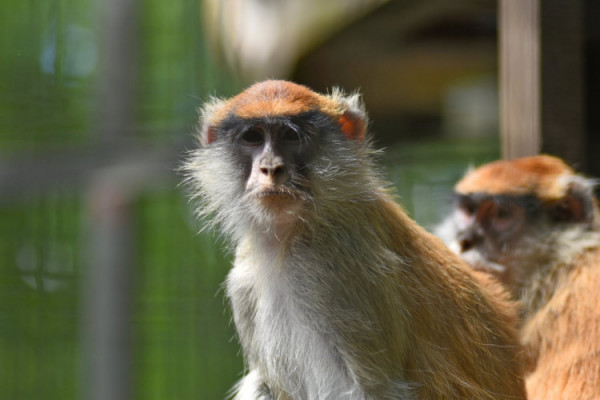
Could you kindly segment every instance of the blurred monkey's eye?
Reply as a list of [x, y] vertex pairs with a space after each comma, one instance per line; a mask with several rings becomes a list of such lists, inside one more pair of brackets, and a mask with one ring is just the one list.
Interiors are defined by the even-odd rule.
[[459, 201], [458, 207], [465, 215], [470, 216], [474, 214], [475, 213], [477, 209], [477, 205], [474, 201], [470, 199], [465, 197]]
[[492, 217], [491, 223], [493, 228], [497, 231], [505, 231], [513, 228], [517, 226], [525, 217], [525, 213], [523, 208], [515, 204], [499, 205], [492, 213], [491, 217]]
[[510, 218], [513, 214], [513, 210], [511, 208], [507, 207], [499, 207], [496, 214], [496, 218], [501, 219], [506, 219]]
[[264, 136], [262, 132], [259, 129], [253, 128], [244, 132], [241, 136], [242, 141], [249, 145], [254, 145], [254, 146], [262, 144], [264, 140]]

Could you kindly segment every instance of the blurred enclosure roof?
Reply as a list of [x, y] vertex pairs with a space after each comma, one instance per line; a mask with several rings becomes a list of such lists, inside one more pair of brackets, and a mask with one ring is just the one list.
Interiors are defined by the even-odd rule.
[[223, 61], [247, 84], [267, 78], [292, 79], [323, 92], [336, 85], [348, 91], [360, 90], [367, 104], [379, 138], [406, 136], [414, 129], [398, 130], [399, 121], [409, 119], [439, 124], [449, 94], [458, 87], [475, 86], [483, 85], [493, 98], [490, 125], [497, 126], [496, 82], [497, 64], [497, 2], [493, 0], [399, 0], [393, 1], [371, 0], [287, 0], [279, 1], [257, 0], [205, 0], [205, 22], [212, 45]]
[[359, 61], [351, 56], [374, 48], [395, 51], [394, 44], [405, 42], [421, 32], [435, 33], [435, 28], [441, 28], [438, 36], [449, 34], [444, 29], [444, 24], [456, 32], [475, 35], [479, 33], [468, 29], [481, 24], [483, 16], [495, 32], [495, 18], [496, 2], [492, 0], [431, 0], [426, 2], [415, 0], [399, 0], [391, 2], [382, 0], [205, 0], [203, 17], [211, 43], [227, 64], [246, 81], [250, 82], [271, 77], [290, 78], [299, 59], [327, 41], [350, 25], [361, 25], [360, 29], [354, 29], [348, 37], [352, 47], [341, 49], [349, 52], [341, 62], [351, 62]]
[[298, 58], [316, 45], [342, 28], [386, 2], [385, 0], [204, 0], [204, 9], [205, 25], [215, 49], [221, 54], [229, 66], [238, 72], [246, 81], [250, 82], [268, 77], [287, 77], [291, 73]]

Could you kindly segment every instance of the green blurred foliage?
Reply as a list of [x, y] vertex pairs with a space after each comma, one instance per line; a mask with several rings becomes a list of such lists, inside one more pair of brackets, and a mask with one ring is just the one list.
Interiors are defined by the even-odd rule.
[[12, 0], [2, 0], [3, 12], [0, 16], [0, 104], [0, 148], [4, 151], [14, 149], [42, 149], [82, 141], [88, 136], [87, 123], [89, 118], [93, 71], [78, 69], [75, 65], [86, 56], [79, 56], [81, 51], [94, 46], [91, 30], [91, 3], [78, 1], [54, 1], [35, 3]]
[[223, 298], [223, 291], [218, 289], [223, 281], [230, 264], [216, 238], [209, 234], [198, 234], [199, 224], [192, 223], [192, 211], [180, 192], [144, 196], [137, 206], [136, 225], [139, 247], [137, 253], [138, 264], [135, 274], [135, 290], [137, 294], [135, 303], [134, 340], [136, 387], [137, 399], [175, 399], [196, 398], [221, 399], [237, 379], [242, 367], [242, 361], [238, 353], [238, 347]]
[[[201, 226], [195, 222], [184, 192], [176, 188], [180, 177], [174, 176], [169, 190], [140, 193], [134, 208], [135, 239], [133, 348], [134, 397], [138, 399], [192, 398], [221, 399], [240, 375], [242, 362], [220, 287], [230, 263], [218, 241], [211, 234], [199, 233]], [[60, 400], [82, 397], [81, 278], [86, 265], [84, 187], [56, 187], [47, 193], [25, 198], [0, 202], [0, 390], [0, 398]], [[77, 153], [93, 144], [97, 133], [94, 127], [98, 68], [102, 58], [99, 45], [97, 3], [86, 0], [53, 0], [41, 3], [1, 0], [4, 11], [0, 16], [0, 122], [0, 156], [24, 159], [54, 152]], [[144, 0], [137, 3], [140, 20], [137, 36], [135, 139], [163, 146], [190, 141], [197, 116], [196, 108], [209, 94], [231, 94], [239, 88], [235, 80], [219, 67], [204, 42], [199, 1], [191, 0], [161, 1]]]
[[0, 233], [0, 366], [0, 398], [13, 399], [71, 399], [77, 397], [79, 377], [78, 296], [78, 277], [76, 261], [80, 257], [79, 222], [79, 200], [77, 195], [67, 194], [61, 196], [51, 195], [43, 199], [29, 200], [21, 204], [0, 208]]

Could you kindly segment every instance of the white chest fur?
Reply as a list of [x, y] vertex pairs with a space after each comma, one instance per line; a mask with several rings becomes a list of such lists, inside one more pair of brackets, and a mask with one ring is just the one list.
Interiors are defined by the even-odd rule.
[[[310, 400], [314, 399], [331, 400], [338, 399], [353, 400], [364, 399], [365, 395], [346, 370], [342, 361], [328, 338], [326, 329], [311, 321], [304, 305], [299, 302], [295, 294], [302, 282], [292, 281], [286, 271], [294, 267], [281, 258], [277, 246], [263, 246], [262, 251], [245, 252], [245, 246], [239, 246], [235, 266], [229, 274], [227, 288], [234, 310], [234, 315], [244, 350], [251, 364], [250, 368], [258, 373], [264, 381], [282, 388], [294, 398]], [[249, 305], [249, 298], [253, 304]]]

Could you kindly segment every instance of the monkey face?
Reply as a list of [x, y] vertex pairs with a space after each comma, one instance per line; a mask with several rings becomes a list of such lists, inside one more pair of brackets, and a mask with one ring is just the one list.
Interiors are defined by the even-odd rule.
[[[349, 201], [373, 200], [374, 188], [379, 187], [379, 181], [369, 173], [373, 168], [370, 156], [374, 153], [366, 136], [367, 116], [358, 95], [345, 96], [340, 90], [335, 90], [329, 95], [319, 95], [300, 85], [283, 81], [266, 81], [255, 84], [230, 100], [213, 99], [202, 108], [198, 136], [201, 145], [184, 166], [189, 182], [195, 187], [194, 196], [201, 200], [199, 214], [210, 217], [211, 225], [220, 225], [223, 231], [236, 238], [243, 233], [248, 225], [279, 234], [281, 225], [290, 226], [290, 222], [317, 220], [306, 216], [330, 212]], [[365, 182], [369, 183], [358, 185], [354, 182]]]
[[311, 177], [312, 163], [318, 151], [319, 137], [321, 126], [316, 126], [314, 122], [319, 119], [312, 113], [287, 116], [269, 116], [253, 118], [241, 118], [233, 114], [216, 129], [214, 141], [206, 150], [214, 150], [220, 154], [220, 159], [226, 158], [227, 171], [218, 171], [229, 184], [231, 202], [238, 198], [240, 207], [256, 220], [263, 220], [268, 224], [293, 222], [302, 216], [302, 210], [307, 208], [311, 203], [313, 198]]
[[296, 210], [311, 192], [308, 177], [306, 173], [313, 154], [313, 142], [310, 134], [296, 125], [286, 121], [288, 123], [262, 123], [252, 124], [233, 137], [233, 149], [243, 169], [243, 189], [247, 197], [268, 209], [287, 211]]
[[531, 236], [531, 227], [539, 225], [541, 205], [535, 198], [528, 196], [494, 196], [478, 194], [457, 195], [454, 211], [452, 217], [454, 224], [454, 242], [452, 247], [464, 259], [475, 268], [494, 273], [503, 280], [507, 279], [508, 270], [518, 258], [527, 256], [525, 249], [526, 238]]
[[528, 215], [525, 204], [525, 199], [496, 196], [469, 196], [463, 195], [458, 197], [455, 212], [455, 217], [458, 230], [458, 239], [462, 253], [474, 247], [483, 245], [491, 249], [499, 247], [521, 232], [524, 226]]

